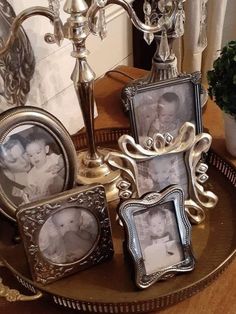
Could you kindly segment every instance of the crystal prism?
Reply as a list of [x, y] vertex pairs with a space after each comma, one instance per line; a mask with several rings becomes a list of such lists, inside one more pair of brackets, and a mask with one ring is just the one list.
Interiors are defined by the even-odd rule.
[[49, 8], [51, 10], [58, 16], [59, 16], [60, 6], [60, 0], [48, 0]]
[[[152, 42], [154, 38], [154, 34], [152, 33], [144, 33], [143, 37], [147, 44], [150, 45]], [[145, 24], [149, 26], [151, 25], [150, 19], [149, 15], [145, 14]], [[148, 2], [147, 3], [150, 5]]]
[[159, 51], [159, 56], [164, 63], [168, 58], [170, 55], [170, 50], [168, 42], [167, 34], [166, 30], [163, 30], [162, 32], [160, 44]]
[[177, 37], [181, 37], [184, 33], [184, 26], [185, 18], [185, 14], [183, 10], [179, 10], [177, 13], [176, 18], [175, 28], [175, 32]]
[[161, 13], [165, 12], [165, 4], [166, 6], [165, 0], [159, 0], [158, 4], [158, 8]]
[[98, 25], [98, 29], [99, 35], [102, 40], [106, 37], [107, 33], [107, 27], [105, 15], [105, 8], [104, 10], [103, 8], [99, 10]]
[[145, 1], [143, 5], [143, 11], [145, 15], [150, 16], [151, 15], [152, 7], [151, 9], [151, 4], [147, 1]]
[[154, 39], [154, 34], [152, 33], [144, 33], [144, 36], [143, 37], [147, 44], [150, 45]]

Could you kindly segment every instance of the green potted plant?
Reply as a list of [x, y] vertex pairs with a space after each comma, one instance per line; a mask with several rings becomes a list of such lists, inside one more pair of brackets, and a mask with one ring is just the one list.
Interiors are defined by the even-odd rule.
[[220, 55], [214, 62], [213, 66], [213, 70], [208, 71], [207, 75], [209, 86], [209, 94], [210, 96], [222, 110], [224, 114], [225, 130], [226, 146], [229, 152], [234, 156], [236, 156], [236, 40], [234, 41], [230, 41], [222, 50]]

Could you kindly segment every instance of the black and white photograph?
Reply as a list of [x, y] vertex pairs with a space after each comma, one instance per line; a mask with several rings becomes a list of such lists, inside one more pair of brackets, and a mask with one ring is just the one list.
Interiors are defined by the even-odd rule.
[[90, 212], [83, 208], [79, 207], [68, 207], [55, 212], [52, 216], [47, 219], [39, 234], [39, 247], [43, 256], [53, 263], [60, 264], [66, 264], [75, 262], [86, 256], [93, 247], [98, 237], [98, 224], [95, 217]]
[[125, 228], [125, 242], [127, 249], [124, 254], [128, 254], [133, 263], [135, 274], [135, 283], [139, 288], [144, 289], [150, 286], [159, 280], [168, 279], [177, 274], [190, 271], [194, 269], [195, 261], [192, 251], [191, 244], [191, 226], [185, 212], [183, 191], [179, 185], [173, 185], [159, 192], [150, 192], [139, 198], [126, 200], [119, 207], [119, 216]]
[[[196, 129], [197, 134], [202, 132], [201, 112], [200, 93], [200, 76], [198, 72], [194, 73], [195, 74], [183, 76], [173, 79], [167, 81], [150, 84], [137, 85], [131, 98], [129, 95], [129, 110], [132, 129], [132, 133], [137, 143], [144, 145], [146, 137], [152, 137], [156, 133], [160, 133], [164, 135], [168, 133], [173, 137], [176, 137], [181, 126], [186, 122], [190, 122], [194, 124]], [[125, 98], [126, 94], [124, 89], [123, 98]]]
[[147, 275], [154, 273], [163, 269], [180, 263], [184, 258], [179, 232], [174, 210], [173, 202], [169, 202], [167, 203], [155, 206], [147, 211], [134, 215], [134, 219], [144, 261], [145, 270]]
[[[146, 142], [148, 137], [153, 138], [154, 134], [160, 133], [165, 137], [169, 136], [169, 138], [175, 139], [180, 129], [186, 121], [194, 124], [197, 134], [202, 133], [200, 92], [200, 74], [197, 72], [194, 74], [183, 76], [163, 82], [159, 82], [151, 84], [136, 85], [134, 93], [129, 93], [132, 97], [129, 96], [129, 110], [132, 129], [132, 134], [136, 142], [142, 146], [147, 147]], [[183, 189], [185, 194], [185, 198], [188, 198], [188, 177], [184, 160], [184, 153], [180, 154], [172, 154], [168, 156], [161, 156], [148, 161], [138, 163], [138, 188], [141, 195], [149, 191], [159, 191], [171, 184], [179, 184]], [[125, 98], [125, 89], [123, 95]]]
[[112, 258], [114, 253], [110, 219], [107, 205], [105, 189], [102, 185], [95, 185], [91, 186], [78, 186], [74, 188], [33, 203], [25, 204], [19, 207], [16, 213], [17, 222], [31, 272], [32, 277], [35, 281], [44, 285], [69, 275], [95, 266]]
[[73, 188], [75, 185], [75, 181], [77, 165], [76, 160], [76, 151], [70, 135], [60, 121], [48, 112], [42, 109], [29, 106], [22, 106], [9, 109], [0, 114], [0, 211], [9, 218], [14, 221], [16, 220], [16, 212], [19, 206], [37, 201]]
[[189, 195], [188, 186], [189, 181], [183, 153], [177, 153], [155, 157], [150, 160], [137, 163], [138, 169], [138, 185], [140, 196], [150, 191], [160, 191], [166, 187], [172, 184], [177, 184], [181, 186], [184, 192], [185, 199], [187, 199]]
[[30, 202], [35, 201], [47, 196], [63, 191], [65, 183], [65, 162], [60, 147], [52, 136], [41, 127], [30, 124], [26, 124], [12, 129], [0, 146], [0, 162], [1, 184], [4, 191], [11, 202], [18, 206]]

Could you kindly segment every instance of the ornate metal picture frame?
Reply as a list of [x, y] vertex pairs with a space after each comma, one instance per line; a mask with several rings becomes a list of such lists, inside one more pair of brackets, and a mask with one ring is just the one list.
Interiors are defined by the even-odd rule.
[[48, 198], [43, 201], [21, 206], [16, 215], [20, 232], [28, 259], [33, 279], [37, 282], [44, 285], [57, 280], [71, 274], [88, 268], [109, 259], [113, 256], [113, 248], [111, 230], [104, 187], [98, 185], [91, 187], [78, 187], [62, 193], [57, 196]]
[[[193, 123], [186, 122], [180, 129], [177, 137], [170, 139], [164, 135], [156, 133], [153, 138], [147, 138], [147, 146], [143, 147], [135, 142], [134, 138], [128, 135], [121, 136], [118, 142], [122, 153], [136, 161], [137, 166], [135, 170], [136, 176], [137, 194], [140, 196], [146, 192], [155, 191], [159, 191], [172, 184], [177, 184], [184, 188], [185, 209], [192, 223], [199, 224], [205, 219], [205, 213], [203, 208], [211, 208], [215, 206], [218, 200], [217, 196], [213, 192], [205, 190], [203, 185], [208, 179], [207, 171], [209, 167], [202, 160], [202, 154], [207, 152], [210, 147], [212, 139], [210, 135], [206, 133], [201, 133], [196, 135], [195, 127]], [[158, 181], [161, 177], [157, 174], [156, 167], [160, 172], [165, 171], [163, 180]], [[178, 163], [172, 170], [171, 160], [176, 159]], [[145, 175], [141, 172], [145, 166], [146, 170]], [[150, 185], [148, 181], [152, 181], [152, 186]]]
[[176, 78], [154, 83], [143, 83], [139, 81], [130, 84], [125, 87], [122, 92], [122, 100], [126, 111], [129, 112], [132, 134], [136, 142], [142, 145], [145, 143], [147, 137], [152, 137], [156, 133], [165, 134], [174, 137], [176, 136], [180, 127], [186, 122], [190, 122], [194, 124], [196, 129], [197, 134], [202, 133], [202, 120], [200, 94], [201, 84], [200, 86], [201, 75], [200, 71], [195, 73], [186, 75], [182, 75]]
[[76, 152], [72, 141], [69, 134], [60, 121], [43, 109], [28, 106], [9, 109], [0, 115], [0, 211], [10, 219], [15, 220], [15, 214], [19, 205], [39, 200], [54, 194], [70, 189], [75, 185], [76, 171]]
[[191, 244], [191, 226], [186, 216], [184, 208], [184, 201], [183, 192], [180, 187], [174, 185], [158, 193], [154, 192], [148, 193], [140, 199], [131, 199], [122, 203], [119, 209], [119, 214], [125, 228], [126, 242], [128, 251], [132, 258], [135, 268], [135, 282], [138, 287], [143, 289], [148, 287], [159, 280], [167, 279], [173, 276], [177, 273], [192, 271], [194, 269], [195, 261], [192, 253]]
[[[24, 105], [26, 102], [28, 94], [30, 90], [30, 82], [33, 76], [35, 68], [35, 59], [31, 44], [22, 26], [18, 32], [15, 40], [11, 48], [5, 55], [0, 57], [0, 110], [1, 112], [14, 106]], [[2, 46], [9, 34], [11, 26], [16, 15], [13, 8], [9, 2], [13, 1], [2, 0], [0, 3], [0, 42]]]

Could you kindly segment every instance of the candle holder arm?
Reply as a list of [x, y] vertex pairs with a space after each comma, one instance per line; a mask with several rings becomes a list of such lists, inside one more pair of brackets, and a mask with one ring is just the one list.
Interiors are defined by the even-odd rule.
[[62, 23], [59, 17], [51, 10], [45, 7], [37, 6], [35, 6], [22, 11], [15, 17], [11, 26], [9, 35], [6, 41], [2, 45], [0, 49], [0, 56], [3, 56], [10, 48], [16, 38], [17, 34], [18, 31], [24, 21], [29, 18], [33, 16], [39, 15], [47, 17], [54, 25], [54, 35], [55, 41], [59, 46], [63, 39], [62, 34], [63, 34], [62, 29]]
[[[153, 26], [147, 25], [140, 20], [137, 16], [134, 10], [131, 5], [124, 0], [106, 0], [108, 1], [104, 1], [104, 5], [99, 5], [96, 1], [92, 4], [88, 10], [87, 15], [89, 27], [91, 31], [93, 34], [97, 34], [97, 32], [94, 27], [96, 23], [96, 15], [100, 9], [105, 7], [111, 4], [115, 4], [120, 6], [126, 11], [129, 16], [131, 21], [136, 28], [141, 31], [145, 33], [155, 33], [160, 32], [163, 28], [165, 22], [163, 20], [162, 24], [159, 20], [155, 26]], [[169, 21], [172, 21], [175, 17], [175, 9], [174, 9], [170, 12]]]

